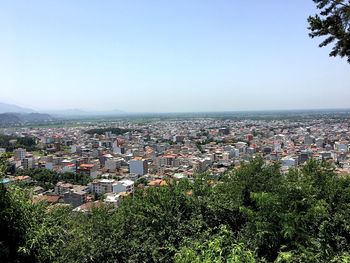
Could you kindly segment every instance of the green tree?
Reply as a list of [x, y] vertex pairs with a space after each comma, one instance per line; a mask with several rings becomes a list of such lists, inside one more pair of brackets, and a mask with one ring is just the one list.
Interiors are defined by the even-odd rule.
[[6, 151], [10, 152], [17, 148], [24, 148], [29, 151], [33, 151], [37, 149], [36, 144], [36, 139], [32, 137], [19, 137], [4, 135], [1, 134], [0, 137], [0, 147], [6, 149]]
[[350, 1], [346, 0], [313, 0], [320, 11], [320, 13], [309, 17], [308, 20], [310, 33], [309, 34], [311, 38], [318, 37], [325, 37], [325, 39], [321, 42], [319, 46], [322, 47], [326, 46], [332, 43], [334, 43], [332, 50], [329, 55], [335, 57], [335, 56], [346, 57], [348, 62], [350, 63]]
[[7, 159], [11, 157], [11, 154], [9, 153], [0, 153], [0, 180], [5, 176], [8, 169], [8, 164]]
[[[291, 169], [287, 174], [281, 174], [279, 164], [267, 164], [259, 157], [249, 163], [245, 163], [229, 172], [220, 180], [216, 180], [205, 174], [199, 175], [193, 180], [168, 181], [166, 186], [141, 189], [137, 189], [134, 195], [124, 198], [119, 208], [115, 209], [108, 206], [96, 207], [87, 214], [72, 212], [69, 208], [50, 206], [44, 202], [33, 204], [30, 199], [30, 189], [15, 185], [5, 186], [0, 184], [0, 262], [170, 262], [345, 262], [349, 262], [350, 232], [350, 177], [337, 175], [329, 163], [310, 160], [300, 169]], [[47, 181], [47, 171], [41, 171], [40, 177]]]
[[30, 176], [36, 183], [46, 189], [52, 189], [59, 181], [63, 181], [67, 183], [75, 184], [86, 185], [92, 180], [89, 176], [83, 174], [79, 174], [67, 172], [61, 173], [43, 168], [39, 168], [37, 169], [33, 169], [21, 170], [17, 172], [17, 174]]
[[175, 255], [174, 260], [177, 263], [225, 263], [223, 262], [232, 263], [239, 263], [243, 262], [248, 263], [254, 263], [258, 262], [253, 252], [245, 249], [243, 244], [236, 244], [233, 242], [232, 233], [224, 226], [220, 228], [220, 232], [208, 239], [198, 241], [194, 242], [190, 241], [188, 245], [181, 248]]
[[37, 262], [34, 257], [31, 250], [23, 250], [29, 233], [34, 226], [38, 224], [43, 216], [44, 213], [43, 204], [32, 204], [29, 198], [29, 192], [23, 189], [16, 187], [5, 187], [1, 183], [0, 188], [0, 262]]

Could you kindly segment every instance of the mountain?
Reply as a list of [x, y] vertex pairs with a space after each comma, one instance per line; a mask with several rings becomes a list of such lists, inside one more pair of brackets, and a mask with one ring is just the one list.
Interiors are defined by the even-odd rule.
[[[64, 109], [60, 110], [40, 110], [40, 114], [50, 114], [45, 117], [38, 115], [30, 115], [19, 117], [22, 122], [24, 117], [26, 121], [33, 118], [37, 121], [38, 118], [50, 119], [52, 116], [57, 117], [79, 117], [102, 116], [110, 116], [125, 115], [126, 113], [122, 111], [117, 109], [109, 110], [93, 111], [77, 109]], [[29, 108], [22, 107], [14, 104], [9, 104], [0, 102], [0, 114], [5, 113], [37, 113], [39, 112]], [[7, 115], [6, 119], [11, 118], [15, 120], [16, 118], [9, 117], [12, 115]], [[1, 116], [4, 118], [6, 116]]]
[[31, 113], [36, 112], [33, 109], [21, 107], [17, 105], [13, 104], [9, 104], [0, 102], [0, 113], [8, 113], [12, 112], [21, 113]]
[[16, 116], [20, 118], [21, 118], [22, 121], [31, 122], [44, 122], [57, 120], [55, 118], [48, 114], [42, 113], [37, 113], [19, 114], [17, 112]]
[[55, 121], [56, 119], [49, 115], [50, 114], [32, 113], [0, 113], [0, 126], [17, 125], [28, 123], [42, 123]]
[[12, 113], [0, 113], [0, 126], [6, 125], [10, 125], [19, 124], [21, 123], [21, 119], [19, 117]]

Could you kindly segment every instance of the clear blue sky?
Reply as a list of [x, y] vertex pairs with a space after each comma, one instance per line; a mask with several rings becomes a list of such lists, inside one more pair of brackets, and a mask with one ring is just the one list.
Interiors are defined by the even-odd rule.
[[306, 18], [316, 12], [312, 0], [295, 0], [291, 1], [269, 0], [234, 1], [230, 0], [176, 0], [172, 1], [134, 0], [100, 0], [29, 0], [0, 0], [0, 102], [10, 102], [40, 110], [78, 108], [92, 110], [106, 110], [117, 109], [133, 112], [213, 111], [350, 107], [350, 66], [345, 59], [327, 57], [330, 50], [317, 48], [320, 39], [313, 40], [308, 37]]

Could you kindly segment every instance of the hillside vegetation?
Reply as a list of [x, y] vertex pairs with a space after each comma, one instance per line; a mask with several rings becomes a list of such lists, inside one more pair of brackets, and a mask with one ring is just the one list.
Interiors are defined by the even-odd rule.
[[0, 148], [4, 148], [7, 150], [5, 151], [11, 152], [15, 149], [19, 148], [23, 148], [29, 151], [33, 151], [37, 149], [36, 146], [36, 141], [34, 138], [30, 137], [20, 137], [5, 135], [0, 134]]
[[292, 170], [286, 174], [280, 174], [279, 164], [267, 165], [259, 158], [232, 171], [219, 181], [214, 181], [205, 175], [200, 175], [193, 181], [184, 180], [169, 182], [167, 186], [137, 190], [133, 197], [125, 199], [119, 209], [113, 211], [106, 207], [96, 209], [90, 214], [72, 213], [70, 208], [54, 207], [48, 208], [45, 203], [32, 204], [28, 197], [31, 190], [13, 186], [6, 188], [1, 185], [0, 198], [0, 262], [200, 262], [350, 262], [350, 178], [337, 176], [330, 165], [312, 160], [300, 170]]

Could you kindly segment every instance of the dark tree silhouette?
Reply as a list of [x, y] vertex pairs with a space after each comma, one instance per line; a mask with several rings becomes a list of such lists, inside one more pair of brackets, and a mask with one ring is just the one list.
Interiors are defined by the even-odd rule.
[[319, 14], [315, 14], [314, 16], [309, 16], [308, 20], [310, 33], [309, 34], [310, 38], [319, 37], [326, 37], [319, 45], [321, 47], [334, 43], [332, 50], [329, 55], [334, 57], [339, 56], [343, 58], [345, 57], [350, 64], [350, 0], [313, 0], [320, 11]]

